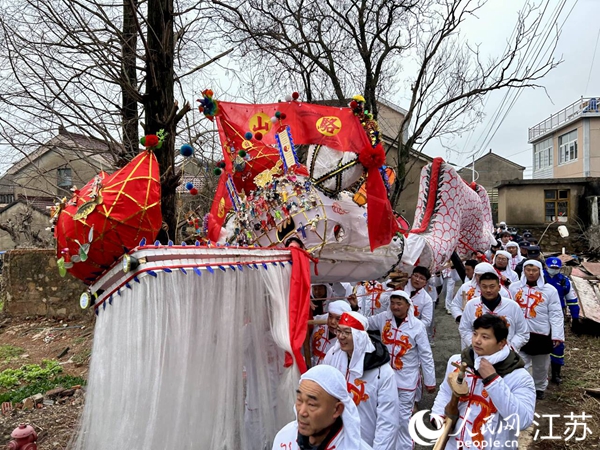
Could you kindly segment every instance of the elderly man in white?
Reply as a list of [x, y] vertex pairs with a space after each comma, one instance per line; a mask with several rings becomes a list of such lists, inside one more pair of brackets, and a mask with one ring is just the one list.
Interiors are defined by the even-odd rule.
[[372, 446], [374, 450], [395, 450], [399, 419], [398, 398], [394, 371], [389, 364], [390, 357], [386, 347], [377, 338], [371, 338], [366, 330], [368, 325], [367, 318], [356, 312], [342, 314], [338, 327], [338, 341], [328, 352], [323, 363], [338, 369], [346, 378], [349, 392], [358, 408], [361, 419], [361, 437], [368, 444]]
[[346, 381], [343, 375], [333, 367], [325, 365], [321, 365], [312, 368], [302, 375], [296, 394], [295, 410], [297, 419], [281, 429], [274, 439], [272, 450], [300, 450], [317, 448], [343, 450], [373, 450], [360, 437], [360, 418], [357, 408], [347, 390]]

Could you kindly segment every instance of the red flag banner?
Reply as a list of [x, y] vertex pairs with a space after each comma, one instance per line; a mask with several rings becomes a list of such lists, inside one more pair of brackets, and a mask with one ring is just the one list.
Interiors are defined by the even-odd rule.
[[[352, 151], [358, 153], [366, 146], [371, 145], [367, 136], [359, 120], [354, 114], [350, 108], [335, 107], [298, 102], [286, 102], [267, 104], [244, 104], [219, 101], [219, 113], [216, 117], [222, 145], [233, 146], [237, 151], [248, 145], [245, 138], [245, 133], [250, 131], [253, 135], [253, 139], [249, 140], [253, 145], [276, 145], [275, 137], [281, 126], [288, 125], [291, 129], [295, 144], [311, 144], [324, 145], [340, 151]], [[279, 111], [279, 118], [274, 124], [270, 119], [276, 115]], [[255, 139], [256, 133], [261, 133], [262, 139]]]

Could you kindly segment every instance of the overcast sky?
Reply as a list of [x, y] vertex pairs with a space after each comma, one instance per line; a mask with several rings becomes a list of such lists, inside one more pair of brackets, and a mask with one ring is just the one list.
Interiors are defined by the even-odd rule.
[[[449, 156], [446, 148], [437, 142], [431, 142], [424, 151], [431, 156], [440, 156], [456, 164], [467, 165], [471, 160], [471, 155], [476, 151], [492, 151], [514, 162], [526, 167], [525, 177], [530, 179], [532, 166], [532, 145], [527, 143], [528, 129], [582, 97], [600, 96], [600, 48], [597, 48], [594, 60], [594, 50], [597, 43], [600, 29], [600, 0], [567, 0], [559, 21], [559, 25], [566, 19], [555, 53], [556, 57], [565, 61], [539, 82], [547, 89], [528, 89], [523, 91], [489, 144], [483, 147], [482, 142], [487, 131], [486, 127], [494, 115], [506, 92], [491, 93], [486, 104], [484, 121], [473, 131], [455, 139], [451, 146], [453, 150]], [[524, 4], [523, 0], [492, 0], [482, 9], [479, 19], [470, 19], [465, 25], [463, 32], [466, 39], [473, 43], [480, 43], [489, 55], [499, 55], [504, 49], [508, 38], [513, 30], [519, 8]], [[400, 97], [396, 100], [401, 107], [408, 101]], [[551, 0], [550, 6], [553, 10], [560, 0]]]

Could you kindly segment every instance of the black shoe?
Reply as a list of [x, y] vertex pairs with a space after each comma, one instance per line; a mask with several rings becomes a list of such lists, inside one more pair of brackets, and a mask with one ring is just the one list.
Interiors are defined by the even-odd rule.
[[545, 397], [545, 393], [544, 391], [536, 390], [536, 399], [539, 400], [543, 400]]
[[554, 364], [551, 365], [552, 373], [551, 382], [555, 384], [559, 385], [562, 383], [561, 372], [561, 365], [552, 363]]

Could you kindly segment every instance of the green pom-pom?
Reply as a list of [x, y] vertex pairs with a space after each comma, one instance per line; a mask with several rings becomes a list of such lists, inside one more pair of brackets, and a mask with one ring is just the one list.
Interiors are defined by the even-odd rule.
[[221, 169], [217, 167], [217, 168], [214, 169], [214, 174], [218, 176], [221, 175], [222, 171]]
[[280, 118], [281, 114], [281, 113], [280, 111], [276, 111], [275, 113], [275, 117], [278, 118]]
[[140, 137], [140, 144], [145, 147], [146, 138], [144, 135], [141, 139]]
[[241, 149], [238, 153], [239, 156], [243, 158], [246, 156], [246, 151], [242, 150]]

